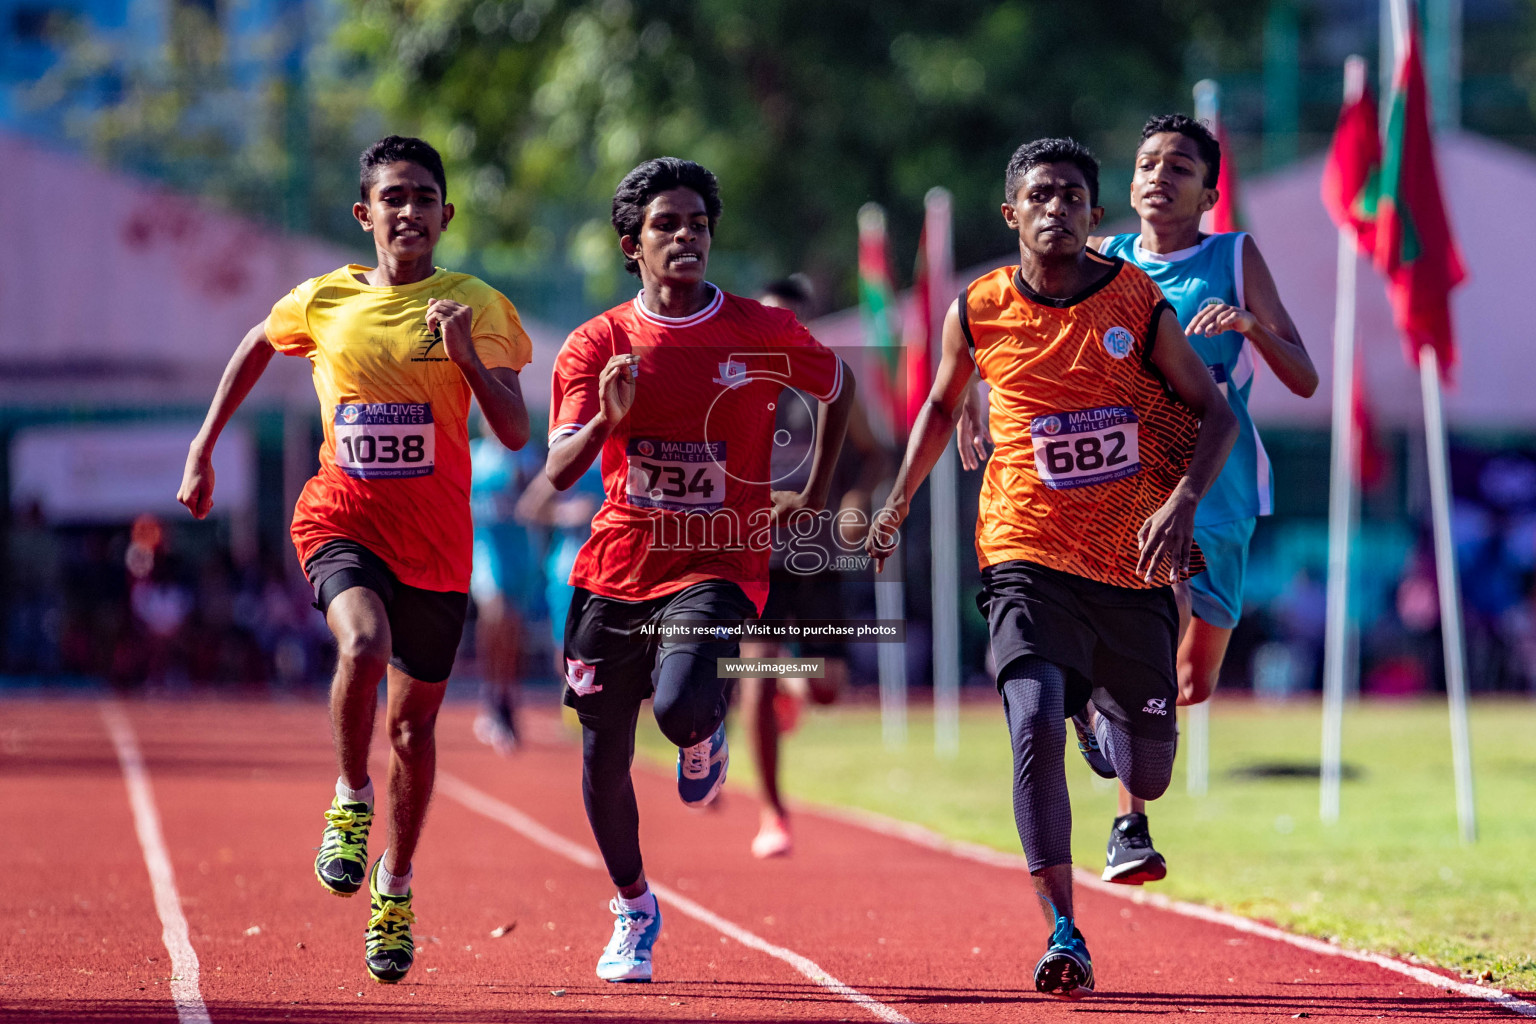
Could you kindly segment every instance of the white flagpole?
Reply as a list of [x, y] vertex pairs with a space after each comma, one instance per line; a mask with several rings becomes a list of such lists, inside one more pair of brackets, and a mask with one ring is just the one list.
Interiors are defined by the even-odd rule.
[[[957, 455], [946, 446], [931, 474], [932, 622], [935, 753], [940, 758], [955, 758], [959, 751], [960, 634], [958, 524]], [[941, 349], [941, 330], [952, 292], [953, 260], [950, 192], [934, 187], [925, 195], [925, 211], [930, 320], [928, 338], [931, 352]]]
[[1451, 531], [1448, 446], [1440, 392], [1438, 357], [1432, 345], [1420, 348], [1420, 373], [1425, 415], [1425, 423], [1442, 634], [1449, 706], [1458, 825], [1462, 842], [1476, 841], [1476, 820], [1467, 711], [1467, 691], [1463, 625], [1461, 617], [1459, 583]]
[[[1183, 744], [1186, 754], [1186, 790], [1191, 797], [1207, 795], [1209, 782], [1209, 700], [1185, 709], [1185, 734]], [[1217, 128], [1220, 105], [1220, 88], [1214, 80], [1205, 79], [1196, 83], [1193, 89], [1196, 119], [1207, 121], [1213, 133]], [[1212, 231], [1214, 218], [1212, 211], [1207, 211], [1202, 220], [1201, 230]], [[1233, 158], [1229, 153], [1223, 155], [1228, 159]]]
[[[1329, 534], [1321, 765], [1320, 772], [1320, 818], [1326, 825], [1338, 822], [1340, 801], [1342, 712], [1347, 677], [1349, 673], [1348, 596], [1353, 508], [1356, 493], [1354, 424], [1351, 403], [1355, 373], [1356, 291], [1357, 252], [1351, 230], [1341, 227], [1338, 237], [1335, 322], [1334, 326], [1332, 463], [1329, 509]], [[1366, 62], [1360, 56], [1350, 56], [1344, 65], [1344, 104], [1356, 103], [1365, 90]]]
[[[905, 654], [905, 644], [889, 643], [876, 643], [883, 743], [887, 749], [899, 749], [905, 746], [907, 737], [906, 713], [907, 697]], [[896, 620], [905, 618], [904, 584], [903, 580], [889, 580], [876, 577], [874, 584], [877, 619]]]
[[[1459, 831], [1463, 843], [1476, 841], [1476, 821], [1467, 714], [1467, 691], [1463, 625], [1461, 617], [1459, 583], [1452, 538], [1447, 433], [1441, 398], [1438, 356], [1432, 345], [1423, 345], [1418, 355], [1425, 416], [1426, 448], [1430, 481], [1433, 530], [1452, 743], [1453, 767]], [[1395, 48], [1399, 65], [1408, 48], [1408, 11], [1405, 0], [1392, 0], [1392, 18]]]
[[[899, 749], [905, 745], [907, 689], [904, 644], [876, 643], [883, 743], [889, 749]], [[886, 577], [877, 576], [873, 582], [877, 618], [884, 620], [905, 620], [904, 582], [895, 570]], [[877, 203], [866, 203], [858, 210], [858, 224], [861, 244], [866, 233], [877, 235], [882, 251], [886, 246], [886, 221], [883, 209]], [[903, 444], [899, 424], [893, 423], [891, 431], [898, 445]], [[890, 310], [884, 310], [888, 329], [893, 329]], [[877, 340], [882, 332], [870, 331]]]

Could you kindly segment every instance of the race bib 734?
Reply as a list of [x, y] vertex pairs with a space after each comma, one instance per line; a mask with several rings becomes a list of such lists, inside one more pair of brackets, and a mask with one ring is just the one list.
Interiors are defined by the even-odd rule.
[[726, 482], [725, 465], [726, 454], [724, 441], [696, 442], [630, 439], [626, 450], [628, 469], [626, 484], [626, 499], [631, 506], [690, 512], [711, 512], [723, 508]]
[[336, 406], [334, 424], [336, 463], [347, 475], [362, 479], [430, 476], [434, 472], [435, 436], [431, 407], [428, 403], [348, 403]]
[[1104, 407], [1094, 409], [1046, 414], [1032, 419], [1030, 425], [1036, 469], [1041, 480], [1052, 489], [1081, 487], [1125, 478], [1139, 473], [1138, 418], [1129, 407]]

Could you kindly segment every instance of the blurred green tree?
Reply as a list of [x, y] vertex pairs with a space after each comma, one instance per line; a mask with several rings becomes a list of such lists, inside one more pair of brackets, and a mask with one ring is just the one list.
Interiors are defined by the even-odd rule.
[[399, 131], [414, 131], [442, 146], [464, 221], [444, 239], [446, 260], [551, 291], [583, 287], [587, 304], [627, 291], [608, 219], [608, 204], [619, 177], [642, 159], [665, 153], [695, 159], [717, 171], [725, 204], [712, 275], [729, 287], [748, 288], [794, 268], [808, 272], [831, 301], [852, 299], [856, 209], [870, 199], [889, 206], [899, 265], [914, 248], [923, 192], [939, 184], [954, 192], [958, 267], [1008, 251], [1008, 238], [997, 214], [1003, 170], [1012, 148], [1032, 136], [1073, 133], [1106, 156], [1106, 200], [1123, 193], [1137, 128], [1154, 111], [1188, 108], [1185, 54], [1198, 36], [1208, 50], [1255, 33], [1263, 4], [1235, 7], [1215, 0], [1005, 0], [999, 4], [946, 0], [431, 0], [349, 0], [353, 14], [339, 29], [337, 43], [373, 69], [373, 98]]
[[62, 58], [24, 92], [24, 104], [53, 117], [66, 137], [81, 141], [98, 159], [292, 231], [323, 234], [353, 245], [361, 255], [370, 249], [349, 213], [357, 185], [356, 157], [360, 149], [379, 135], [380, 116], [372, 104], [367, 78], [359, 79], [360, 59], [306, 44], [309, 11], [295, 2], [264, 27], [232, 33], [229, 14], [212, 3], [178, 2], [167, 5], [165, 33], [152, 49], [124, 33], [93, 29], [83, 19], [55, 18], [50, 32]]

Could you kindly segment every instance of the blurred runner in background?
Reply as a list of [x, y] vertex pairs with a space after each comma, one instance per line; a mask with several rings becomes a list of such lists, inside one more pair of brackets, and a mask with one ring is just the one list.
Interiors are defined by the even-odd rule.
[[532, 480], [543, 480], [541, 454], [533, 449], [511, 452], [487, 430], [482, 416], [473, 417], [480, 436], [470, 444], [472, 475], [470, 496], [474, 525], [474, 551], [470, 593], [475, 605], [475, 649], [481, 680], [482, 707], [473, 724], [474, 737], [505, 755], [514, 751], [519, 743], [517, 709], [530, 625], [545, 619], [543, 571], [527, 528], [514, 515], [515, 505]]
[[591, 534], [592, 521], [603, 500], [603, 486], [600, 462], [595, 461], [568, 491], [557, 491], [542, 472], [533, 477], [518, 499], [513, 514], [527, 527], [544, 529], [547, 533], [542, 564], [544, 587], [543, 594], [549, 622], [554, 679], [562, 679], [565, 673], [563, 650], [566, 622], [575, 588], [568, 582], [579, 551]]
[[[862, 540], [862, 526], [838, 545], [832, 536], [836, 511], [856, 507], [867, 519], [871, 489], [891, 468], [888, 455], [875, 439], [861, 405], [856, 401], [850, 416], [845, 449], [835, 472], [827, 510], [817, 516], [814, 529], [776, 530], [769, 565], [769, 597], [760, 619], [771, 624], [847, 618], [842, 591], [842, 572], [833, 561], [846, 550], [858, 551]], [[849, 674], [845, 643], [834, 640], [811, 640], [795, 644], [755, 640], [742, 642], [741, 657], [756, 659], [792, 657], [824, 659], [824, 676], [817, 678], [743, 678], [738, 695], [742, 729], [750, 739], [763, 803], [759, 829], [750, 846], [757, 858], [789, 855], [794, 845], [779, 783], [781, 737], [794, 729], [804, 700], [828, 705], [846, 688]], [[786, 389], [777, 401], [771, 483], [773, 490], [799, 491], [808, 482], [815, 425], [813, 404]], [[789, 309], [804, 324], [815, 298], [809, 278], [798, 274], [767, 284], [758, 298], [762, 305]]]

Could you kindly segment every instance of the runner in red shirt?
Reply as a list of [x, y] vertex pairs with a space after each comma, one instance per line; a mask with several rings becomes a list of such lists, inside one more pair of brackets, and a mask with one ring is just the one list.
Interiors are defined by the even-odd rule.
[[[684, 802], [698, 807], [713, 800], [725, 778], [728, 758], [724, 727], [729, 681], [717, 678], [717, 660], [738, 655], [742, 621], [759, 616], [766, 600], [770, 536], [776, 521], [824, 506], [853, 397], [853, 381], [844, 363], [809, 334], [790, 312], [726, 293], [704, 280], [710, 244], [721, 208], [715, 176], [696, 163], [661, 157], [628, 173], [615, 192], [612, 219], [627, 266], [644, 284], [638, 297], [587, 322], [569, 337], [555, 363], [548, 477], [558, 489], [569, 488], [600, 455], [606, 496], [570, 577], [575, 590], [565, 636], [566, 700], [584, 727], [583, 792], [588, 817], [618, 895], [610, 905], [617, 924], [596, 971], [606, 981], [649, 981], [661, 916], [644, 876], [638, 836], [638, 811], [629, 772], [641, 702], [654, 693], [654, 713], [663, 733], [679, 747], [678, 788]], [[803, 492], [770, 491], [774, 410], [785, 385], [805, 391], [820, 401], [810, 478]]]
[[[248, 334], [231, 359], [189, 455], [178, 499], [199, 519], [209, 514], [213, 498], [212, 450], [220, 433], [277, 351], [310, 359], [325, 429], [319, 471], [306, 485], [295, 509], [291, 532], [302, 564], [337, 643], [337, 667], [331, 690], [331, 723], [340, 772], [315, 865], [316, 878], [331, 893], [350, 897], [368, 883], [372, 909], [365, 937], [366, 967], [377, 982], [398, 982], [412, 966], [411, 867], [435, 774], [434, 724], [464, 625], [472, 559], [467, 418], [471, 399], [477, 400], [491, 432], [512, 450], [525, 445], [530, 428], [516, 373], [531, 357], [531, 345], [509, 300], [472, 276], [433, 267], [434, 246], [453, 215], [441, 160], [433, 147], [418, 139], [389, 136], [370, 147], [361, 158], [361, 198], [352, 212], [376, 243], [377, 267], [349, 266], [298, 285]], [[391, 743], [387, 847], [369, 872], [366, 847], [375, 801], [367, 766], [381, 676], [387, 675], [386, 727]]]

